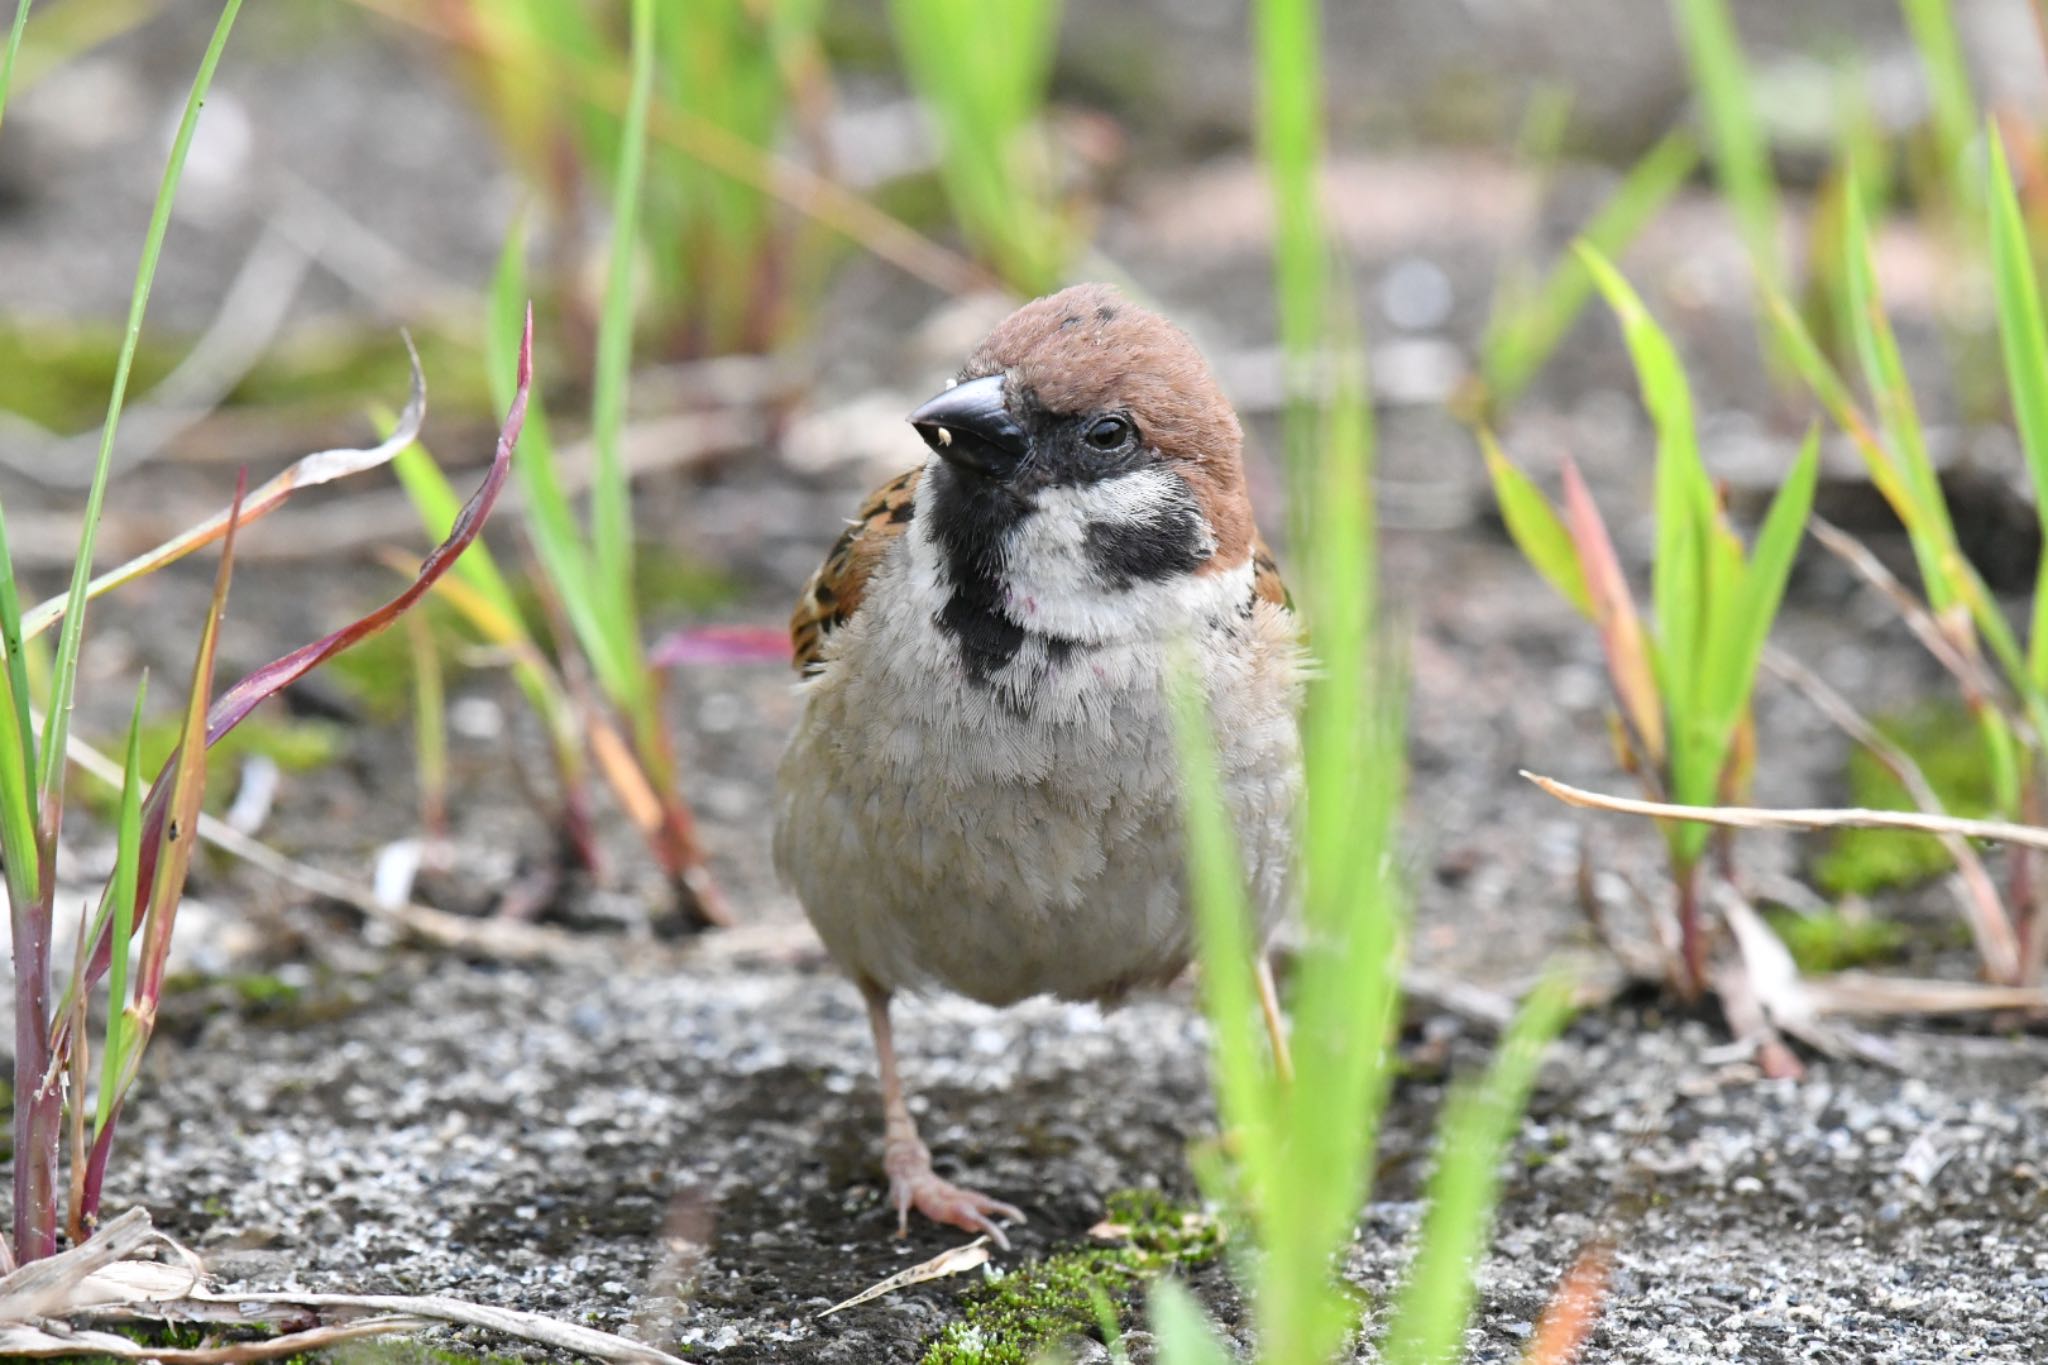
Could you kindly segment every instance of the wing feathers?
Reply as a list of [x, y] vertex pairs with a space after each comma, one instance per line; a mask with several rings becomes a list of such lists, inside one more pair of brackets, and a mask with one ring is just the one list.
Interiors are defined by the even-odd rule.
[[862, 504], [855, 521], [839, 537], [819, 569], [810, 578], [796, 604], [790, 623], [795, 668], [806, 677], [821, 669], [824, 641], [831, 631], [846, 622], [860, 607], [870, 575], [890, 546], [900, 537], [913, 518], [915, 493], [922, 467], [900, 474], [868, 497]]

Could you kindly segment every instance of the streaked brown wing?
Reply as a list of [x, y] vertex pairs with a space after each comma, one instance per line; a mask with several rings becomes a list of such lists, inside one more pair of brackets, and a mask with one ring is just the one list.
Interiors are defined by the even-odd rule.
[[796, 603], [790, 623], [795, 668], [806, 677], [822, 669], [822, 653], [827, 634], [850, 619], [861, 603], [869, 577], [887, 549], [902, 535], [913, 517], [913, 500], [922, 468], [914, 468], [894, 478], [863, 501], [854, 523], [839, 536], [820, 568], [813, 574]]
[[1292, 601], [1283, 581], [1275, 557], [1261, 535], [1254, 531], [1252, 547], [1254, 574], [1254, 596], [1270, 603], [1292, 609]]

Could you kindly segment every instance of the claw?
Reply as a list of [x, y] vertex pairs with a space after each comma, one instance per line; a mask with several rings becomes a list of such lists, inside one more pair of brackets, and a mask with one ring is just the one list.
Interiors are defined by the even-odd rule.
[[885, 1154], [885, 1168], [891, 1180], [890, 1198], [899, 1216], [898, 1237], [907, 1236], [909, 1214], [912, 1208], [933, 1221], [990, 1237], [1003, 1250], [1011, 1249], [1006, 1235], [995, 1219], [1022, 1225], [1027, 1220], [1018, 1208], [975, 1190], [954, 1184], [933, 1173], [928, 1152], [919, 1143], [915, 1148], [898, 1147]]

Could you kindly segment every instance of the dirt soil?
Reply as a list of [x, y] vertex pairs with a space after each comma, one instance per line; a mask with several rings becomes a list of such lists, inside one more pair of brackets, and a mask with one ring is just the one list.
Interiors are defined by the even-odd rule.
[[[705, 837], [743, 927], [683, 944], [662, 932], [663, 891], [617, 812], [607, 812], [608, 879], [557, 886], [541, 913], [576, 950], [539, 964], [422, 948], [343, 908], [219, 858], [197, 868], [180, 950], [191, 985], [174, 996], [112, 1168], [109, 1205], [144, 1204], [231, 1284], [441, 1292], [584, 1319], [709, 1361], [909, 1363], [959, 1310], [958, 1282], [927, 1285], [821, 1321], [818, 1310], [962, 1239], [923, 1225], [895, 1242], [878, 1171], [878, 1100], [862, 1011], [767, 868], [772, 770], [795, 704], [780, 668], [725, 664], [681, 670], [668, 698]], [[1546, 72], [1600, 71], [1583, 142], [1612, 147], [1684, 102], [1661, 20], [1543, 28], [1602, 37], [1533, 48], [1471, 7], [1407, 6], [1384, 26], [1339, 25], [1337, 58], [1356, 58], [1330, 193], [1376, 353], [1389, 602], [1409, 628], [1414, 671], [1408, 853], [1419, 971], [1376, 1189], [1346, 1269], [1375, 1316], [1399, 1281], [1445, 1085], [1484, 1060], [1494, 1032], [1477, 1018], [1560, 958], [1605, 971], [1578, 901], [1582, 856], [1618, 925], [1639, 935], [1641, 897], [1666, 895], [1651, 831], [1566, 811], [1514, 776], [1523, 767], [1614, 788], [1597, 642], [1519, 561], [1492, 514], [1476, 450], [1441, 402], [1473, 353], [1501, 258], [1557, 246], [1612, 173], [1587, 164], [1542, 197], [1507, 161], [1435, 140], [1496, 133], [1472, 108], [1511, 98], [1472, 76], [1477, 40], [1502, 53], [1507, 92]], [[2007, 1027], [1872, 1025], [1898, 1052], [1895, 1068], [1809, 1055], [1804, 1081], [1765, 1081], [1719, 1021], [1632, 991], [1580, 1018], [1553, 1053], [1515, 1145], [1468, 1352], [1473, 1361], [1517, 1360], [1560, 1276], [1589, 1237], [1615, 1238], [1617, 1276], [1588, 1361], [2036, 1361], [2047, 1357], [2048, 1039]], [[243, 133], [172, 238], [159, 312], [171, 330], [203, 327], [291, 166], [454, 295], [480, 288], [518, 190], [427, 50], [304, 5], [251, 12], [220, 77]], [[999, 1013], [942, 997], [903, 1008], [899, 1040], [938, 1163], [1025, 1208], [1008, 1264], [1081, 1240], [1113, 1191], [1138, 1185], [1193, 1199], [1186, 1151], [1212, 1133], [1203, 1026], [1184, 987], [1110, 1013], [1039, 1002]], [[704, 622], [772, 625], [862, 491], [918, 454], [896, 417], [936, 387], [999, 304], [947, 302], [876, 263], [852, 263], [785, 364], [803, 379], [778, 441], [650, 476], [639, 504], [642, 536], [726, 584], [707, 606], [659, 608], [648, 631]], [[1245, 409], [1257, 451], [1274, 450], [1263, 187], [1244, 149], [1239, 6], [1080, 5], [1062, 81], [1131, 121], [1140, 150], [1110, 189], [1099, 260], [1195, 331]], [[0, 267], [13, 317], [117, 317], [156, 155], [151, 134], [196, 53], [206, 7], [180, 1], [166, 17], [26, 93], [0, 141]], [[1708, 457], [1745, 508], [1786, 464], [1809, 415], [1759, 373], [1734, 236], [1705, 198], [1686, 199], [1628, 263], [1693, 363]], [[450, 861], [422, 881], [424, 899], [481, 916], [554, 863], [540, 736], [502, 675], [481, 666], [455, 676]], [[249, 538], [223, 668], [244, 669], [360, 612], [393, 587], [372, 548], [418, 541], [387, 484], [315, 493]], [[364, 883], [380, 850], [417, 830], [410, 731], [328, 679], [300, 688], [280, 715], [340, 720], [339, 761], [285, 778], [262, 838], [304, 862]], [[1501, 436], [1543, 478], [1567, 451], [1585, 468], [1633, 566], [1645, 563], [1650, 440], [1613, 327], [1590, 315]], [[1778, 643], [1875, 713], [1940, 690], [1937, 676], [1882, 606], [1814, 552], [1798, 571]], [[259, 466], [361, 430], [339, 418], [308, 431], [246, 411], [216, 418], [116, 485], [108, 553], [142, 544], [223, 499], [234, 459]], [[1906, 341], [1961, 496], [1969, 533], [2022, 584], [2037, 548], [2007, 491], [2018, 463], [2008, 439], [1956, 419], [1933, 308], [1939, 279], [1900, 289]], [[104, 743], [116, 732], [136, 665], [181, 677], [211, 566], [146, 582], [96, 612], [80, 729]], [[1760, 701], [1762, 803], [1839, 801], [1847, 745], [1795, 694], [1767, 684]], [[1085, 55], [1154, 10], [1174, 62], [1213, 66], [1179, 122], [1118, 107]], [[16, 461], [0, 479], [32, 588], [53, 592], [78, 495]], [[1904, 971], [1969, 980], [1947, 902], [1931, 890], [1883, 902], [1914, 934]], [[384, 305], [317, 274], [286, 335], [390, 321]], [[1818, 847], [1759, 837], [1740, 846], [1744, 882], [1776, 895]], [[437, 412], [433, 444], [466, 483], [488, 449], [477, 412]], [[1830, 515], [1875, 532], [1868, 494], [1845, 472], [1822, 493]], [[1855, 22], [1882, 53], [1900, 41], [1863, 6], [1811, 6], [1815, 29]], [[1195, 1288], [1249, 1348], [1228, 1276], [1211, 1268]], [[1262, 456], [1253, 474], [1265, 525], [1284, 523], [1276, 471]], [[71, 116], [98, 91], [119, 93], [104, 140]], [[1759, 3], [1760, 41], [1794, 51], [1807, 35]], [[647, 418], [663, 395], [719, 381], [670, 373], [640, 385]], [[105, 835], [77, 821], [79, 880], [105, 857]], [[514, 558], [521, 539], [503, 514], [492, 540]], [[1903, 231], [1887, 244], [1908, 265], [1926, 255]], [[90, 176], [56, 175], [93, 145]]]

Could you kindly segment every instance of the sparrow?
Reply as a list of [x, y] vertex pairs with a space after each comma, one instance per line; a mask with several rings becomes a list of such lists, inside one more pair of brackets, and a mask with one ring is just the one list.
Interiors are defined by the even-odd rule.
[[[996, 1220], [1024, 1221], [1017, 1207], [937, 1176], [907, 1105], [888, 1013], [894, 993], [945, 989], [997, 1007], [1040, 995], [1112, 1005], [1137, 988], [1167, 984], [1187, 966], [1193, 946], [1170, 689], [1176, 656], [1190, 660], [1213, 717], [1223, 783], [1264, 940], [1288, 903], [1302, 778], [1297, 709], [1305, 666], [1300, 629], [1275, 563], [1253, 523], [1239, 422], [1198, 349], [1181, 329], [1102, 284], [1083, 284], [1026, 304], [994, 329], [947, 388], [908, 417], [930, 454], [870, 496], [803, 590], [791, 620], [801, 711], [778, 773], [774, 860], [835, 962], [860, 989], [874, 1034], [884, 1112], [883, 1164], [902, 1236], [911, 1211], [1009, 1244]], [[1278, 1020], [1262, 955], [1269, 1025]]]

